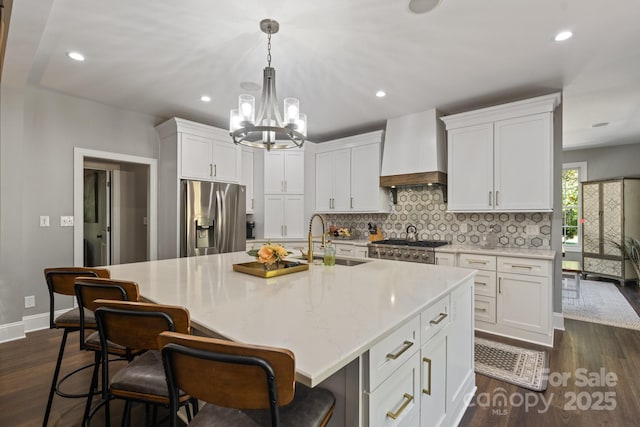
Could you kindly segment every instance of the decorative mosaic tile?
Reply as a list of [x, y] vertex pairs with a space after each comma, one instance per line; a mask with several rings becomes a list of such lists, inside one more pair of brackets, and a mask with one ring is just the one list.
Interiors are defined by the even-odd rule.
[[[406, 238], [406, 229], [408, 225], [415, 225], [421, 240], [448, 240], [463, 244], [479, 244], [482, 240], [482, 236], [490, 231], [492, 226], [498, 238], [498, 246], [503, 247], [534, 247], [542, 249], [550, 249], [551, 221], [551, 213], [544, 212], [522, 213], [453, 213], [446, 211], [447, 204], [442, 203], [441, 190], [422, 187], [398, 188], [398, 204], [394, 205], [390, 214], [326, 214], [327, 221], [339, 227], [348, 227], [352, 229], [355, 238], [364, 239], [368, 238], [367, 223], [375, 223], [383, 230], [385, 238]], [[529, 235], [524, 232], [526, 225], [539, 225], [540, 235]], [[461, 232], [467, 228], [460, 226], [465, 222], [469, 227], [469, 231]]]

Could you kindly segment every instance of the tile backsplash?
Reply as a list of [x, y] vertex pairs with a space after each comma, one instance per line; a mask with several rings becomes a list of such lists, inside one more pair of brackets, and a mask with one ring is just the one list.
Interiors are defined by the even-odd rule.
[[[550, 249], [551, 229], [551, 213], [449, 213], [440, 189], [418, 186], [398, 189], [397, 202], [389, 214], [326, 214], [327, 221], [339, 227], [350, 227], [356, 239], [368, 239], [368, 223], [376, 224], [383, 232], [385, 238], [405, 238], [407, 225], [416, 225], [420, 240], [447, 240], [460, 244], [479, 245], [483, 235], [489, 232], [491, 225], [496, 234], [498, 247], [524, 247], [544, 249]], [[526, 226], [535, 226], [528, 229], [526, 233]]]

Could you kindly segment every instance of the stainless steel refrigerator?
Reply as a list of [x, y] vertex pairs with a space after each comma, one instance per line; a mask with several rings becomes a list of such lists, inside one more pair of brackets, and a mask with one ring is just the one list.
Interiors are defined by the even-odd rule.
[[246, 247], [246, 205], [245, 186], [236, 184], [183, 180], [181, 184], [181, 257], [222, 253], [238, 251], [244, 251]]

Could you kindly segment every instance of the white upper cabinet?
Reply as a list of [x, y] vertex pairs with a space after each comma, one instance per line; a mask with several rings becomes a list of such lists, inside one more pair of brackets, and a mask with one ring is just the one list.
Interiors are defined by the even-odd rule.
[[254, 195], [254, 153], [252, 149], [248, 148], [241, 148], [241, 177], [240, 184], [245, 185], [246, 189], [246, 213], [253, 213], [255, 204]]
[[304, 194], [304, 151], [297, 149], [293, 149], [294, 151], [289, 150], [285, 151], [273, 151], [265, 153], [264, 174], [264, 194]]
[[554, 140], [553, 123], [553, 112], [560, 101], [560, 94], [555, 94], [441, 118], [447, 125], [448, 143], [448, 211], [487, 211], [551, 211], [553, 207], [552, 173]]
[[158, 130], [164, 140], [174, 139], [177, 149], [178, 177], [182, 179], [192, 179], [236, 183], [240, 182], [241, 160], [240, 148], [233, 143], [227, 131], [217, 128], [181, 119], [174, 118], [158, 126]]
[[305, 238], [304, 221], [304, 195], [265, 195], [264, 234], [264, 238]]
[[381, 131], [356, 136], [319, 144], [316, 150], [315, 172], [316, 176], [316, 211], [326, 213], [351, 212], [386, 212], [390, 210], [388, 192], [380, 186]]

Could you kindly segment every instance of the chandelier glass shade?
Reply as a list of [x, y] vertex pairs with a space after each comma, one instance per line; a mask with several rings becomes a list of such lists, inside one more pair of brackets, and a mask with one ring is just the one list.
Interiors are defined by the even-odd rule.
[[283, 102], [283, 115], [279, 110], [275, 84], [276, 78], [275, 69], [271, 67], [271, 35], [276, 33], [279, 29], [279, 22], [269, 19], [265, 19], [260, 22], [261, 30], [268, 35], [268, 45], [267, 66], [263, 71], [263, 81], [261, 103], [256, 115], [256, 105], [254, 96], [246, 94], [239, 95], [238, 108], [230, 111], [230, 133], [234, 143], [269, 150], [273, 149], [284, 149], [302, 147], [307, 134], [307, 116], [299, 111], [299, 100], [295, 98], [285, 98]]

